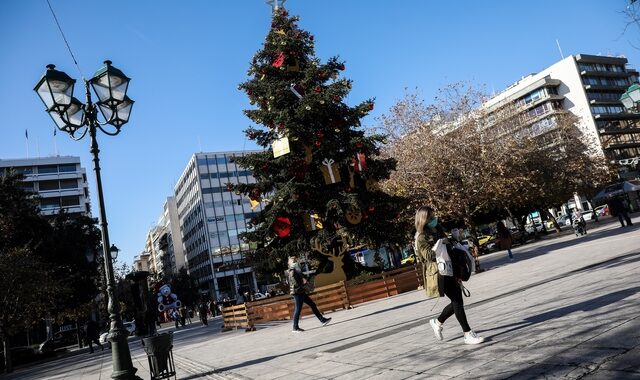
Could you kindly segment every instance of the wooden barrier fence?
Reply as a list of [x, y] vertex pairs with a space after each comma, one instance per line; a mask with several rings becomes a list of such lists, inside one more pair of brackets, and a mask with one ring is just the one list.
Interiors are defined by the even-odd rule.
[[[421, 267], [417, 265], [397, 269], [371, 276], [371, 280], [361, 284], [352, 284], [340, 282], [315, 289], [310, 296], [322, 312], [332, 311], [350, 308], [354, 305], [396, 295], [416, 289], [422, 284], [422, 272]], [[233, 306], [222, 309], [225, 330], [236, 328], [244, 328], [248, 331], [255, 330], [255, 324], [292, 319], [295, 306], [292, 298], [289, 294], [250, 302], [240, 305]], [[302, 311], [301, 316], [309, 315], [313, 312], [306, 306]]]

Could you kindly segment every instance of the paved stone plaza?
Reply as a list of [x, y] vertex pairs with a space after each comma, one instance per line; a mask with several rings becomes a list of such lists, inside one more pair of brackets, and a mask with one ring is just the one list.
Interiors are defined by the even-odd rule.
[[[426, 299], [422, 290], [360, 305], [353, 309], [332, 313], [333, 323], [323, 328], [315, 318], [304, 318], [300, 324], [307, 332], [293, 335], [290, 322], [260, 326], [256, 332], [237, 331], [221, 333], [219, 319], [205, 327], [195, 323], [175, 333], [174, 357], [179, 379], [445, 379], [449, 378], [524, 379], [551, 378], [624, 379], [640, 378], [640, 232], [637, 227], [620, 228], [616, 220], [606, 219], [597, 224], [590, 224], [589, 235], [579, 238], [567, 233], [514, 249], [516, 262], [509, 262], [504, 251], [482, 257], [482, 264], [490, 270], [472, 277], [466, 285], [473, 295], [466, 300], [468, 320], [473, 328], [488, 341], [478, 346], [463, 345], [461, 330], [454, 317], [445, 323], [443, 342], [437, 342], [427, 322], [446, 305], [446, 299]], [[60, 360], [20, 369], [5, 379], [109, 379], [111, 372], [110, 351], [91, 355], [83, 352]], [[131, 339], [130, 344], [138, 374], [145, 379], [149, 378], [147, 359], [137, 340]]]

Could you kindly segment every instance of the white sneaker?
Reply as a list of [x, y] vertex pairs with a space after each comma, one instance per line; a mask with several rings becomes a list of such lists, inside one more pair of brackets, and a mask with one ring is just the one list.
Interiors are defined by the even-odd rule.
[[434, 318], [429, 320], [429, 323], [432, 328], [437, 339], [441, 341], [443, 340], [442, 330], [443, 328], [442, 327], [437, 320], [437, 319]]
[[483, 337], [479, 337], [475, 332], [471, 330], [471, 331], [464, 333], [464, 343], [473, 345], [474, 344], [479, 344], [485, 341]]

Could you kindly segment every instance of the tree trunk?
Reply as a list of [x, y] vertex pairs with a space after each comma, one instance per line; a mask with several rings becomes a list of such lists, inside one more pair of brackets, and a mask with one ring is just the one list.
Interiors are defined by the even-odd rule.
[[10, 348], [9, 337], [3, 335], [3, 347], [5, 355], [5, 372], [8, 373], [14, 372], [13, 371], [11, 353]]
[[547, 215], [547, 218], [552, 220], [554, 228], [558, 234], [559, 232], [560, 234], [561, 230], [561, 229], [555, 217], [547, 210], [545, 210], [545, 214]]

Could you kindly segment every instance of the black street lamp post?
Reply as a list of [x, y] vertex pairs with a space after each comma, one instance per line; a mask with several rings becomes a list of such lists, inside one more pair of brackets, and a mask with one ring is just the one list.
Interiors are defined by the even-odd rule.
[[[68, 133], [73, 140], [80, 140], [89, 132], [90, 140], [90, 152], [92, 152], [99, 205], [99, 222], [101, 226], [105, 273], [107, 284], [108, 310], [110, 317], [109, 339], [112, 344], [112, 379], [141, 379], [135, 375], [137, 369], [133, 366], [127, 339], [129, 334], [123, 325], [120, 313], [120, 307], [115, 290], [115, 280], [109, 239], [108, 226], [104, 202], [99, 160], [99, 151], [96, 135], [97, 128], [109, 136], [115, 136], [128, 121], [133, 103], [126, 95], [129, 79], [119, 70], [111, 66], [111, 62], [107, 60], [102, 68], [88, 81], [83, 79], [85, 90], [86, 100], [84, 104], [72, 96], [75, 80], [63, 72], [55, 70], [55, 65], [48, 65], [47, 70], [34, 89], [46, 106], [46, 110], [60, 130]], [[90, 85], [99, 99], [97, 104], [92, 103]], [[98, 121], [98, 107], [106, 122]], [[111, 131], [104, 129], [107, 124], [115, 128]]]

